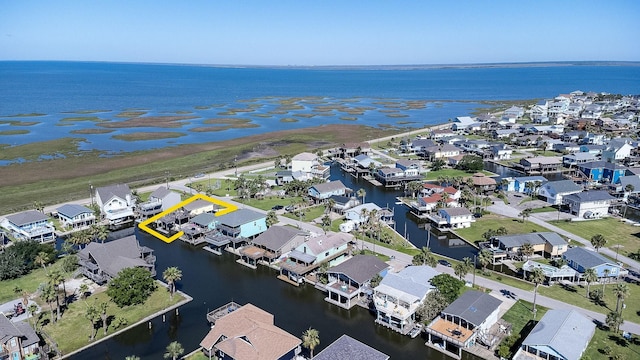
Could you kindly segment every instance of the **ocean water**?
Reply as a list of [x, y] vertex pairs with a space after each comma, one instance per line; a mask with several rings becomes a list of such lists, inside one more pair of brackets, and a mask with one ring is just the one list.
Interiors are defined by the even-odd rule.
[[[367, 70], [361, 69], [235, 68], [171, 65], [65, 62], [0, 62], [0, 144], [18, 145], [70, 136], [85, 139], [79, 149], [84, 150], [96, 149], [111, 152], [142, 150], [181, 144], [215, 141], [273, 131], [314, 126], [321, 124], [348, 123], [401, 128], [442, 123], [453, 117], [466, 115], [482, 105], [481, 101], [518, 100], [548, 98], [575, 90], [631, 94], [640, 94], [640, 66], [600, 66], [588, 65], [500, 67], [444, 68]], [[83, 134], [85, 130], [104, 129], [104, 124], [125, 121], [122, 112], [138, 110], [144, 116], [189, 116], [194, 118], [180, 121], [174, 129], [149, 125], [132, 128], [114, 128], [112, 132], [101, 134]], [[128, 141], [117, 137], [137, 132], [177, 132], [177, 138]], [[206, 124], [205, 119], [241, 119], [251, 125], [247, 128], [201, 129], [225, 124]], [[70, 117], [95, 117], [102, 121], [68, 121]], [[416, 101], [424, 106], [418, 108], [407, 103]], [[23, 134], [10, 134], [15, 130], [21, 130]]]

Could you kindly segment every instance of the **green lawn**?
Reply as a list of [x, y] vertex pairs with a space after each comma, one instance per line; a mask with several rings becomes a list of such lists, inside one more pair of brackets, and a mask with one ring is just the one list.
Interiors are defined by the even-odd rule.
[[[234, 200], [249, 206], [261, 209], [267, 211], [271, 210], [273, 206], [278, 205], [287, 206], [300, 201], [302, 199], [299, 197], [287, 197], [283, 198], [276, 196], [267, 197], [260, 199], [253, 198], [249, 199], [245, 199], [235, 198]], [[324, 207], [321, 208], [324, 210]]]
[[[92, 326], [85, 316], [87, 304], [100, 303], [108, 300], [110, 305], [107, 311], [108, 315], [125, 318], [130, 325], [136, 323], [144, 318], [169, 307], [183, 300], [182, 296], [176, 293], [171, 301], [169, 294], [164, 287], [159, 287], [143, 305], [120, 308], [111, 301], [105, 292], [97, 293], [91, 296], [85, 300], [81, 300], [71, 303], [63, 314], [59, 322], [53, 324], [48, 323], [49, 315], [46, 311], [41, 313], [40, 322], [48, 322], [43, 326], [43, 330], [55, 340], [60, 350], [65, 354], [88, 344], [89, 344], [89, 336]], [[97, 333], [96, 340], [105, 336], [101, 327]], [[117, 330], [108, 327], [107, 336]], [[48, 309], [48, 304], [43, 306], [44, 311]]]
[[532, 208], [531, 211], [533, 213], [553, 212], [557, 212], [557, 209], [553, 207], [549, 206], [544, 206], [546, 207], [536, 208]]
[[[446, 168], [436, 171], [429, 171], [426, 176], [425, 180], [431, 181], [435, 180], [439, 177], [469, 177], [473, 175], [472, 173], [469, 173], [462, 170]], [[483, 170], [481, 172], [487, 175], [493, 175], [492, 173]]]
[[[2, 303], [19, 298], [19, 295], [15, 294], [13, 290], [17, 287], [31, 294], [35, 293], [40, 285], [47, 282], [46, 272], [43, 268], [38, 268], [25, 275], [15, 279], [0, 281], [0, 303]], [[61, 266], [61, 262], [57, 262], [47, 266], [47, 271], [51, 271], [53, 269], [58, 269], [62, 271]], [[66, 278], [70, 275], [69, 274], [65, 274], [63, 273]]]
[[477, 219], [469, 228], [459, 229], [455, 231], [459, 236], [471, 242], [484, 241], [481, 235], [490, 229], [495, 230], [503, 226], [509, 234], [518, 234], [534, 232], [543, 232], [548, 230], [540, 226], [529, 221], [521, 222], [521, 219], [514, 219], [491, 214]]
[[621, 255], [627, 255], [636, 252], [640, 249], [640, 227], [636, 227], [621, 221], [615, 218], [609, 217], [602, 219], [576, 222], [558, 221], [552, 221], [551, 224], [584, 238], [590, 240], [593, 235], [598, 234], [602, 234], [607, 241], [606, 246], [610, 248], [613, 245], [622, 245], [619, 251]]
[[[628, 360], [640, 358], [640, 343], [636, 334], [632, 340], [633, 341], [626, 341], [620, 336], [607, 330], [596, 328], [595, 334], [584, 353], [582, 359], [597, 360], [608, 360], [612, 358], [612, 356], [621, 355], [620, 359], [624, 359]], [[605, 348], [611, 348], [611, 355], [605, 355], [604, 353]]]
[[[512, 333], [520, 333], [525, 327], [533, 318], [532, 307], [533, 309], [533, 304], [529, 302], [522, 300], [517, 300], [511, 308], [503, 315], [502, 319], [512, 324]], [[537, 306], [537, 312], [536, 319], [541, 319], [544, 314], [548, 311], [548, 308], [540, 306]], [[533, 328], [531, 327], [528, 331], [529, 331]], [[526, 337], [526, 333], [524, 336]]]

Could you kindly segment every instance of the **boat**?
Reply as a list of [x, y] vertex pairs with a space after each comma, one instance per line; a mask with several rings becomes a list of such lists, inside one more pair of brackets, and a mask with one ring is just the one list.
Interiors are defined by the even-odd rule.
[[422, 326], [418, 325], [416, 325], [408, 334], [412, 339], [417, 337], [421, 332], [422, 328]]

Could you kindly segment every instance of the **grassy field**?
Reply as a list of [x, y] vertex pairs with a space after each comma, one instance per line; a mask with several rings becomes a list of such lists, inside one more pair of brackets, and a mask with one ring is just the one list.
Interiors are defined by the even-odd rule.
[[[41, 268], [37, 268], [28, 274], [15, 279], [0, 281], [0, 304], [20, 297], [21, 296], [14, 293], [14, 288], [17, 287], [31, 294], [35, 293], [40, 285], [40, 284], [48, 282], [45, 270]], [[57, 269], [61, 271], [66, 278], [70, 275], [62, 272], [61, 262], [57, 262], [47, 266], [47, 271], [52, 271], [53, 269]]]
[[507, 231], [509, 235], [536, 232], [543, 232], [548, 230], [529, 221], [521, 222], [521, 219], [516, 219], [490, 214], [477, 219], [469, 228], [459, 229], [454, 232], [460, 236], [470, 242], [483, 241], [482, 234], [491, 229], [495, 230], [503, 226]]
[[[436, 171], [429, 171], [426, 176], [425, 179], [429, 181], [433, 181], [440, 177], [469, 177], [473, 175], [473, 174], [462, 170], [446, 168]], [[487, 175], [492, 175], [492, 172], [482, 171], [481, 172]]]
[[[105, 292], [97, 293], [84, 300], [79, 300], [70, 304], [59, 321], [53, 324], [49, 323], [43, 326], [43, 330], [55, 340], [60, 350], [64, 353], [68, 353], [83, 346], [89, 344], [89, 336], [92, 326], [85, 316], [87, 304], [99, 303], [108, 301], [110, 305], [107, 311], [108, 315], [118, 318], [123, 318], [127, 320], [127, 324], [133, 324], [153, 314], [169, 307], [183, 300], [182, 296], [176, 293], [171, 301], [170, 297], [165, 287], [159, 287], [143, 305], [120, 308], [111, 301]], [[96, 340], [105, 336], [102, 327], [97, 332]], [[48, 322], [49, 314], [42, 313], [41, 322]], [[107, 328], [107, 336], [118, 329]], [[47, 304], [42, 309], [48, 309]]]
[[[521, 333], [522, 331], [533, 318], [532, 307], [533, 309], [533, 304], [523, 300], [517, 300], [511, 308], [503, 315], [502, 319], [512, 324], [512, 333]], [[538, 305], [536, 318], [540, 320], [548, 310], [548, 308]], [[533, 328], [530, 323], [531, 328], [527, 328], [527, 333]], [[527, 335], [523, 334], [523, 339]]]
[[607, 241], [606, 246], [610, 248], [613, 245], [622, 245], [618, 252], [622, 255], [626, 255], [636, 252], [640, 249], [640, 227], [636, 227], [621, 221], [615, 218], [609, 217], [602, 219], [576, 222], [556, 221], [551, 221], [552, 224], [562, 229], [584, 238], [590, 240], [593, 235], [598, 234], [602, 234]]
[[[610, 331], [598, 328], [596, 328], [595, 334], [584, 353], [582, 359], [597, 360], [607, 360], [615, 358], [611, 356], [621, 355], [618, 359], [624, 359], [628, 360], [640, 358], [640, 342], [636, 334], [631, 341], [627, 341], [620, 336]], [[605, 354], [607, 347], [612, 351], [610, 355]]]

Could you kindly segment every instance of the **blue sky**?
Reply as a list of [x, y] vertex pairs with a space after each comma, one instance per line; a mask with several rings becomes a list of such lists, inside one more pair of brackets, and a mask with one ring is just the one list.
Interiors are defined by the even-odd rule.
[[588, 61], [595, 60], [640, 61], [640, 1], [563, 1], [554, 0], [522, 1], [445, 1], [337, 0], [317, 1], [291, 0], [200, 0], [180, 1], [118, 0], [66, 1], [0, 0], [0, 60], [66, 60], [251, 65], [371, 65], [450, 64], [549, 61]]

